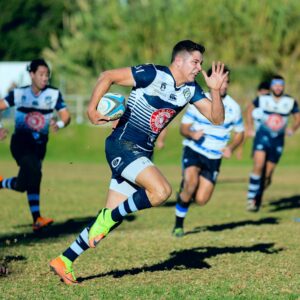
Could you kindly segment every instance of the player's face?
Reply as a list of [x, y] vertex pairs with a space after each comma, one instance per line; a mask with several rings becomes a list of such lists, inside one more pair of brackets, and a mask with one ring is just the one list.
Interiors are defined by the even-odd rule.
[[227, 95], [227, 91], [229, 84], [229, 79], [228, 74], [227, 76], [224, 80], [222, 84], [220, 89], [220, 93], [221, 97], [225, 97]]
[[271, 86], [271, 90], [273, 94], [277, 97], [280, 97], [283, 93], [284, 89], [284, 85], [280, 84], [276, 84], [278, 83], [274, 84]]
[[182, 74], [183, 77], [186, 82], [193, 82], [198, 74], [202, 69], [202, 65], [203, 59], [202, 54], [198, 51], [194, 51], [190, 53], [188, 52], [184, 52], [182, 56], [181, 70]]
[[31, 72], [30, 75], [32, 80], [32, 84], [35, 89], [40, 90], [44, 89], [48, 83], [49, 79], [49, 71], [47, 67], [43, 66], [39, 66], [36, 72]]

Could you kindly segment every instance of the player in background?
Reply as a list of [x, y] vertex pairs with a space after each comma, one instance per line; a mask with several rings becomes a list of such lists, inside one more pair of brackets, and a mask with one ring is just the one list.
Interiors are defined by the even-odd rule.
[[[270, 93], [270, 82], [268, 81], [261, 81], [257, 87], [257, 96], [268, 94]], [[237, 147], [235, 151], [237, 159], [241, 160], [243, 156], [243, 146], [247, 137], [245, 134], [243, 142]]]
[[[92, 124], [99, 125], [104, 124], [110, 119], [99, 114], [96, 109], [99, 101], [113, 84], [133, 87], [127, 102], [127, 108], [111, 135], [106, 140], [106, 156], [112, 172], [112, 176], [105, 208], [101, 210], [94, 223], [84, 229], [76, 240], [61, 255], [50, 262], [51, 269], [63, 279], [66, 284], [73, 284], [77, 283], [71, 263], [87, 249], [96, 247], [103, 238], [107, 236], [110, 231], [118, 226], [126, 215], [140, 210], [158, 206], [167, 200], [171, 193], [171, 186], [163, 174], [151, 161], [155, 140], [159, 134], [188, 103], [193, 103], [212, 123], [221, 124], [224, 120], [224, 110], [220, 95], [220, 88], [227, 74], [223, 72], [224, 65], [219, 62], [212, 65], [212, 74], [209, 78], [202, 69], [203, 55], [205, 48], [201, 45], [189, 40], [178, 42], [173, 49], [170, 67], [148, 64], [105, 71], [100, 76], [93, 91], [88, 108], [88, 115]], [[195, 82], [195, 78], [201, 71], [208, 86], [211, 90], [212, 101], [208, 100], [199, 85]]]
[[[184, 234], [183, 224], [190, 205], [193, 200], [199, 205], [203, 206], [211, 199], [218, 176], [222, 158], [230, 158], [234, 150], [242, 143], [244, 136], [244, 126], [240, 107], [238, 103], [231, 97], [227, 93], [229, 82], [229, 74], [228, 74], [221, 86], [220, 91], [225, 111], [225, 122], [221, 125], [215, 125], [190, 104], [181, 121], [180, 132], [185, 138], [183, 141], [182, 169], [182, 174], [183, 178], [181, 183], [180, 190], [177, 196], [177, 202], [175, 210], [175, 225], [173, 231], [173, 235], [181, 238]], [[227, 73], [230, 71], [226, 66], [222, 72]], [[208, 77], [213, 72], [210, 68], [207, 73]], [[232, 131], [234, 132], [231, 141], [230, 140]], [[208, 92], [207, 97], [211, 98]]]
[[[50, 70], [46, 62], [42, 59], [35, 59], [29, 64], [28, 69], [32, 83], [28, 86], [13, 89], [4, 99], [0, 99], [0, 112], [10, 107], [15, 107], [15, 129], [11, 139], [11, 143], [10, 147], [12, 155], [19, 167], [19, 172], [16, 177], [6, 178], [0, 177], [0, 189], [5, 188], [20, 192], [26, 192], [30, 210], [33, 218], [33, 230], [36, 231], [52, 223], [53, 219], [40, 216], [40, 187], [42, 176], [42, 162], [46, 153], [46, 147], [48, 140], [49, 127], [56, 131], [67, 126], [70, 122], [70, 115], [62, 96], [59, 90], [53, 87], [48, 85], [50, 74]], [[56, 110], [60, 119], [57, 123], [52, 119], [54, 110]]]
[[[253, 147], [253, 168], [249, 180], [247, 199], [247, 211], [257, 212], [260, 208], [264, 191], [271, 183], [272, 176], [276, 166], [278, 163], [283, 152], [285, 135], [292, 136], [300, 125], [300, 116], [298, 104], [294, 98], [288, 95], [284, 94], [285, 84], [283, 77], [276, 75], [272, 77], [270, 84], [270, 94], [260, 95], [247, 107], [247, 136], [254, 136]], [[291, 127], [287, 127], [289, 114], [293, 116], [293, 121]]]

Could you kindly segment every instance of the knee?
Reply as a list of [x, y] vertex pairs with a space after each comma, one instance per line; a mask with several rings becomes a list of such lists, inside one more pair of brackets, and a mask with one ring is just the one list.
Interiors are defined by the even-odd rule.
[[165, 184], [158, 187], [157, 188], [154, 193], [150, 193], [150, 200], [152, 205], [154, 206], [158, 206], [164, 202], [170, 197], [172, 193], [172, 189], [170, 184], [169, 183], [165, 183]]
[[184, 191], [191, 196], [193, 195], [196, 189], [198, 184], [198, 180], [193, 179], [191, 180], [185, 180], [184, 183]]
[[206, 204], [209, 200], [210, 199], [206, 197], [201, 195], [202, 196], [197, 196], [196, 194], [195, 201], [199, 206], [203, 206], [206, 205]]

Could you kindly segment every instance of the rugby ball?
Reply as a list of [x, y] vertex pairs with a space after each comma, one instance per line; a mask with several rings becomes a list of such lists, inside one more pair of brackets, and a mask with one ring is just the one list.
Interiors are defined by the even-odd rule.
[[124, 113], [126, 108], [126, 101], [124, 96], [120, 94], [114, 93], [106, 93], [100, 100], [97, 106], [97, 111], [101, 113], [103, 116], [107, 116], [111, 118], [111, 120], [116, 120], [120, 118]]

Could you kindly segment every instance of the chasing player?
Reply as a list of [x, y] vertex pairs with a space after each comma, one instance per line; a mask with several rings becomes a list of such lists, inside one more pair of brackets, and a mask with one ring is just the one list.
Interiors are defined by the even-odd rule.
[[[68, 125], [70, 121], [70, 115], [65, 103], [59, 90], [48, 85], [50, 74], [50, 70], [46, 62], [42, 59], [35, 59], [30, 64], [28, 68], [32, 83], [28, 86], [13, 89], [4, 99], [0, 99], [0, 111], [15, 106], [15, 130], [11, 139], [11, 152], [19, 167], [19, 172], [16, 177], [6, 178], [0, 178], [0, 189], [5, 188], [20, 192], [26, 192], [29, 205], [33, 220], [33, 230], [37, 231], [53, 222], [51, 218], [42, 217], [40, 213], [40, 187], [42, 176], [42, 162], [46, 153], [46, 147], [48, 140], [49, 127], [56, 131]], [[52, 118], [54, 110], [56, 110], [61, 120], [55, 122]]]
[[[181, 121], [180, 132], [185, 138], [183, 142], [184, 146], [182, 160], [182, 169], [183, 178], [180, 191], [177, 197], [177, 202], [175, 212], [176, 217], [173, 231], [173, 235], [181, 238], [184, 234], [183, 224], [190, 205], [193, 199], [199, 205], [203, 206], [209, 201], [213, 193], [220, 167], [222, 158], [230, 158], [234, 150], [242, 143], [244, 136], [244, 129], [242, 116], [240, 107], [237, 102], [230, 97], [227, 92], [229, 81], [229, 74], [222, 83], [220, 91], [225, 111], [225, 120], [223, 125], [215, 125], [210, 121], [193, 106], [190, 104]], [[226, 66], [222, 72], [229, 73], [229, 69]], [[232, 131], [234, 132], [233, 137], [228, 145]], [[207, 73], [208, 77], [212, 72], [211, 68]]]
[[[271, 184], [272, 175], [279, 161], [283, 151], [285, 134], [289, 136], [293, 135], [300, 125], [300, 116], [298, 104], [293, 97], [284, 94], [285, 82], [282, 76], [277, 75], [272, 77], [270, 85], [270, 94], [258, 96], [247, 108], [247, 124], [248, 136], [255, 136], [253, 143], [253, 167], [251, 175], [250, 173], [247, 200], [247, 211], [257, 212], [261, 205], [263, 193], [266, 188]], [[293, 116], [293, 123], [291, 127], [287, 127], [289, 114]], [[256, 122], [256, 128], [253, 127]]]

